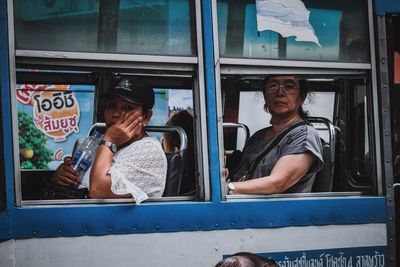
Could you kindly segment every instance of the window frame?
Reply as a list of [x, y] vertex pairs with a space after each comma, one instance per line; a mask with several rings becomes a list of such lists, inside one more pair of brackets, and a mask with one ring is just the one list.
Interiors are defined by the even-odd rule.
[[[9, 11], [9, 29], [11, 38], [10, 45], [11, 73], [16, 73], [16, 64], [20, 67], [29, 67], [36, 66], [44, 68], [48, 67], [57, 68], [93, 68], [117, 70], [121, 72], [126, 72], [142, 74], [161, 74], [187, 75], [192, 72], [193, 86], [193, 92], [195, 119], [195, 136], [202, 142], [197, 142], [196, 154], [199, 185], [196, 200], [205, 201], [211, 201], [211, 187], [209, 165], [208, 140], [199, 136], [207, 136], [206, 96], [203, 52], [201, 1], [195, 0], [195, 29], [197, 52], [197, 56], [168, 56], [133, 54], [88, 53], [55, 51], [29, 50], [15, 50], [13, 23], [14, 19], [12, 7]], [[34, 205], [51, 204], [66, 204], [119, 203], [134, 203], [134, 199], [98, 200], [51, 200], [47, 201], [41, 200], [22, 200], [21, 169], [20, 170], [18, 136], [13, 136], [14, 160], [15, 205], [18, 207]], [[18, 133], [16, 102], [16, 97], [13, 93], [11, 97], [12, 107], [12, 129], [14, 133]], [[194, 197], [170, 197], [166, 198], [154, 198], [148, 202], [182, 201], [194, 200]], [[11, 90], [15, 91], [16, 75], [11, 80]], [[9, 0], [11, 8], [14, 4]]]
[[[93, 22], [92, 28], [83, 28], [84, 32], [94, 33], [93, 37], [87, 41], [91, 46], [80, 49], [86, 53], [97, 54], [106, 53], [120, 55], [120, 54], [131, 55], [150, 55], [167, 56], [172, 56], [195, 57], [197, 52], [196, 47], [196, 34], [192, 30], [194, 27], [196, 14], [193, 11], [195, 4], [195, 0], [187, 0], [188, 19], [185, 25], [189, 27], [189, 33], [183, 37], [191, 39], [190, 44], [185, 49], [190, 49], [190, 53], [183, 53], [174, 55], [167, 52], [158, 54], [154, 53], [159, 50], [159, 48], [149, 51], [126, 51], [122, 47], [117, 51], [119, 45], [118, 40], [124, 36], [123, 31], [127, 25], [130, 30], [126, 34], [131, 34], [136, 31], [127, 24], [123, 23], [123, 19], [140, 19], [134, 24], [140, 27], [144, 21], [144, 26], [152, 29], [161, 26], [159, 34], [168, 34], [167, 26], [173, 27], [174, 23], [169, 24], [169, 20], [157, 24], [157, 22], [147, 24], [148, 21], [153, 21], [147, 16], [143, 16], [143, 21], [135, 14], [123, 14], [127, 11], [131, 11], [139, 13], [148, 11], [153, 12], [161, 7], [161, 16], [157, 16], [157, 19], [166, 19], [170, 14], [170, 5], [178, 4], [175, 8], [179, 8], [180, 2], [166, 1], [154, 2], [147, 5], [114, 1], [105, 1], [98, 0], [89, 2], [83, 2], [81, 6], [75, 5], [69, 7], [55, 4], [49, 8], [55, 8], [47, 11], [49, 7], [43, 6], [44, 10], [39, 11], [39, 14], [33, 13], [33, 15], [39, 15], [32, 20], [38, 19], [40, 28], [40, 21], [44, 19], [44, 26], [49, 22], [52, 26], [63, 21], [61, 31], [67, 35], [56, 36], [56, 42], [63, 43], [60, 39], [63, 37], [75, 39], [68, 34], [80, 29], [78, 25], [74, 25], [71, 32], [68, 32], [68, 28], [63, 28], [69, 26], [70, 22], [74, 23], [89, 24]], [[29, 15], [30, 10], [25, 7], [14, 4], [16, 12], [12, 14], [17, 18], [14, 24], [16, 29], [19, 22], [31, 21]], [[67, 46], [60, 49], [56, 46], [48, 46], [49, 52], [68, 51], [73, 52], [79, 52], [79, 48], [75, 47], [71, 48]], [[27, 45], [26, 41], [22, 39], [21, 43], [24, 44], [17, 50], [24, 51], [40, 51], [41, 49], [31, 48]], [[85, 19], [93, 17], [93, 21], [76, 21], [73, 16], [83, 16]], [[163, 40], [160, 35], [161, 39], [148, 41], [141, 47], [147, 50], [149, 44], [155, 43], [159, 40]], [[23, 31], [18, 31], [15, 40], [20, 42], [20, 38], [28, 33]], [[128, 47], [133, 47], [137, 50], [141, 50], [140, 47], [136, 47], [134, 43], [130, 43]], [[35, 6], [32, 11], [33, 12], [40, 10]], [[166, 50], [169, 51], [172, 47], [167, 46]], [[82, 39], [77, 42], [86, 43]], [[54, 14], [59, 14], [54, 17], [50, 17]], [[48, 36], [51, 32], [43, 34]], [[27, 41], [32, 44], [32, 39]], [[178, 47], [173, 47], [176, 52]], [[136, 37], [142, 37], [139, 33]], [[40, 31], [35, 34], [42, 34]], [[53, 32], [57, 28], [52, 28]], [[27, 25], [18, 25], [23, 27]], [[48, 49], [42, 49], [44, 51]]]
[[[370, 126], [373, 137], [368, 141], [376, 143], [375, 156], [376, 159], [381, 159], [381, 152], [379, 124], [380, 120], [379, 115], [379, 107], [377, 89], [377, 78], [376, 69], [374, 32], [373, 13], [372, 14], [373, 6], [372, 0], [367, 0], [368, 24], [370, 59], [369, 63], [356, 63], [294, 60], [261, 59], [233, 58], [220, 57], [219, 46], [217, 0], [213, 0], [213, 30], [216, 72], [215, 75], [216, 84], [217, 112], [218, 119], [223, 117], [222, 108], [221, 81], [221, 76], [225, 74], [247, 75], [288, 74], [329, 75], [335, 74], [340, 75], [351, 75], [364, 74], [370, 79], [372, 92], [371, 109], [373, 116]], [[224, 171], [223, 164], [220, 164], [220, 172], [221, 194], [223, 200], [240, 199], [248, 199], [258, 198], [261, 196], [253, 195], [229, 196], [225, 192], [226, 183], [224, 176]], [[377, 160], [373, 164], [372, 168], [375, 168], [376, 178], [375, 192], [379, 195], [383, 194], [382, 168]], [[218, 124], [219, 158], [220, 162], [224, 163], [224, 150], [223, 139], [222, 118]], [[340, 191], [326, 194], [330, 196], [337, 196], [344, 195]], [[291, 194], [291, 197], [300, 197], [305, 196], [302, 194]], [[306, 196], [316, 196], [321, 194], [310, 193]], [[357, 195], [360, 193], [349, 193], [349, 195]], [[271, 196], [265, 196], [261, 198], [268, 198]]]
[[[105, 73], [105, 75], [111, 74], [108, 69], [97, 69], [90, 71], [86, 69], [87, 72], [77, 73], [54, 72], [29, 72], [23, 70], [17, 73], [17, 83], [52, 84], [80, 84], [96, 86], [101, 79], [101, 73]], [[177, 89], [188, 88], [194, 87], [194, 76], [188, 73], [186, 74], [144, 74], [140, 75], [126, 72], [127, 73], [118, 73], [118, 75], [131, 76], [136, 76], [142, 78], [156, 77], [160, 79], [154, 82], [161, 87], [170, 88], [176, 79], [182, 84], [177, 86]], [[20, 168], [21, 180], [21, 206], [32, 205], [48, 205], [64, 203], [73, 204], [88, 204], [97, 203], [100, 201], [91, 199], [59, 200], [24, 199], [24, 195], [22, 173], [27, 172], [36, 171], [41, 173], [54, 172], [53, 170], [24, 170]], [[198, 198], [202, 199], [202, 196], [196, 195], [198, 196], [183, 196], [169, 197], [151, 198], [146, 202], [160, 202], [183, 201], [192, 201]], [[101, 200], [102, 203], [134, 203], [134, 199], [107, 199], [105, 200]], [[98, 104], [99, 100], [96, 96], [94, 100], [95, 104], [93, 115], [93, 121], [99, 121], [97, 120], [103, 116], [95, 108], [99, 109]], [[102, 88], [97, 88], [96, 93], [98, 96], [102, 94]]]

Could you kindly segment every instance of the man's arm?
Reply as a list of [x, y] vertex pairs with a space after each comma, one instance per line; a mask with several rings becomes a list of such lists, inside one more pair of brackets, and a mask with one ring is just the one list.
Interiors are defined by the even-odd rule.
[[[93, 198], [124, 198], [131, 197], [131, 194], [119, 195], [114, 194], [111, 190], [111, 178], [109, 171], [112, 165], [113, 153], [107, 146], [101, 145], [97, 150], [95, 159], [94, 159], [90, 175], [90, 196]], [[130, 142], [131, 140], [135, 140], [135, 138], [142, 129], [143, 125], [141, 123], [143, 119], [137, 112], [128, 112], [119, 122], [109, 128], [103, 136], [103, 140], [110, 141], [120, 146]]]
[[78, 186], [79, 182], [79, 173], [73, 169], [72, 164], [72, 159], [71, 157], [67, 157], [65, 158], [64, 159], [64, 163], [59, 166], [53, 175], [52, 180], [58, 184], [66, 186]]
[[262, 177], [241, 182], [235, 182], [235, 194], [268, 194], [281, 193], [283, 192], [298, 182], [308, 171], [312, 166], [316, 159], [316, 158], [311, 152], [305, 152], [305, 153], [285, 155], [278, 160], [271, 172], [269, 176]]

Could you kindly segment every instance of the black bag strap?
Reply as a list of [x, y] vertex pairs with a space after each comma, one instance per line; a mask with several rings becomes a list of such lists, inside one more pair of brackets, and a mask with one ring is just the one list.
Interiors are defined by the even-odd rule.
[[272, 142], [267, 146], [265, 150], [250, 163], [250, 167], [249, 168], [240, 180], [240, 181], [244, 181], [248, 179], [249, 175], [253, 173], [261, 160], [275, 147], [276, 147], [285, 136], [294, 129], [300, 126], [308, 124], [303, 120], [299, 122], [292, 125], [287, 128], [272, 140]]

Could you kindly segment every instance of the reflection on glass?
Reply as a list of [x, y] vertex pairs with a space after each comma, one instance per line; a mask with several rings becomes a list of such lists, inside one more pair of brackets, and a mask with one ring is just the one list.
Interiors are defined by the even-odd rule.
[[[222, 57], [268, 58], [275, 59], [307, 60], [353, 62], [369, 62], [368, 27], [366, 1], [358, 0], [346, 4], [331, 0], [327, 1], [303, 0], [305, 7], [302, 14], [297, 17], [291, 13], [298, 11], [293, 8], [289, 16], [283, 18], [277, 10], [278, 6], [265, 5], [256, 12], [256, 4], [252, 2], [225, 0], [218, 0], [218, 24], [220, 53]], [[259, 27], [267, 25], [275, 22], [274, 30], [257, 31]], [[301, 27], [309, 29], [310, 33], [302, 32], [295, 37]], [[302, 15], [310, 13], [308, 21], [301, 21]], [[316, 39], [312, 41], [310, 36], [315, 34]], [[306, 34], [310, 37], [308, 41], [304, 41]], [[277, 12], [272, 12], [269, 7]], [[288, 34], [286, 38], [282, 36]]]
[[[256, 20], [250, 20], [245, 28], [244, 39], [244, 57], [258, 57], [258, 55], [264, 55], [271, 58], [275, 58], [278, 57], [278, 33], [271, 31], [266, 31], [258, 32], [257, 29]], [[256, 11], [252, 4], [246, 7], [246, 17], [256, 17]]]
[[287, 58], [306, 60], [335, 61], [339, 60], [340, 50], [340, 23], [342, 15], [341, 11], [334, 10], [314, 9], [310, 9], [310, 24], [314, 26], [316, 37], [317, 35], [321, 45], [321, 47], [314, 43], [310, 42], [296, 42], [294, 37], [287, 38], [287, 47], [286, 54]]
[[121, 5], [119, 17], [119, 24], [117, 46], [118, 51], [127, 53], [132, 52], [142, 54], [147, 54], [186, 55], [191, 55], [195, 52], [192, 49], [192, 45], [196, 41], [191, 39], [191, 24], [194, 16], [190, 13], [188, 0], [154, 0], [152, 1], [142, 1], [132, 7], [131, 1], [122, 1], [126, 5]]
[[24, 1], [18, 0], [14, 2], [14, 15], [15, 25], [16, 49], [49, 50], [82, 51], [95, 51], [97, 45], [98, 9], [98, 1], [73, 1], [69, 4], [65, 1]]
[[61, 0], [57, 1], [26, 1], [18, 0], [14, 2], [16, 49], [38, 50], [121, 53], [164, 55], [193, 55], [197, 52], [192, 48], [196, 42], [194, 35], [194, 13], [192, 0], [166, 0], [132, 1], [125, 0], [117, 1], [101, 1], [96, 0], [76, 1]]

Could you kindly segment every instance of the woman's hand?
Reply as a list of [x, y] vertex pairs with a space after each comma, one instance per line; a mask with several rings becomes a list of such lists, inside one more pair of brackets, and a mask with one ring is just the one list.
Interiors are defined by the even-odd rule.
[[79, 182], [79, 173], [73, 169], [72, 164], [72, 158], [70, 157], [65, 157], [64, 159], [64, 163], [59, 166], [56, 171], [53, 175], [52, 180], [58, 184], [60, 184], [66, 186], [78, 186]]
[[103, 140], [110, 141], [114, 143], [119, 146], [129, 142], [129, 141], [134, 140], [134, 141], [140, 138], [143, 132], [144, 125], [143, 124], [143, 116], [137, 111], [130, 111], [132, 112], [123, 113], [120, 120], [114, 124], [109, 127], [104, 135]]
[[229, 175], [229, 170], [226, 166], [227, 157], [228, 156], [224, 155], [224, 174], [226, 181], [226, 183], [229, 183], [230, 182]]

